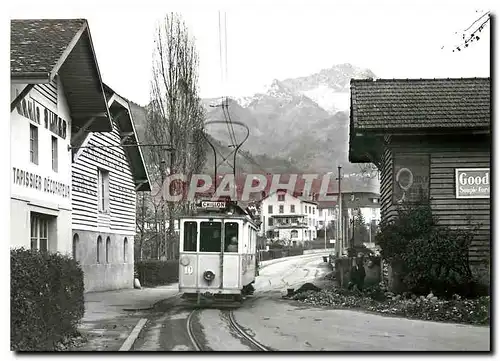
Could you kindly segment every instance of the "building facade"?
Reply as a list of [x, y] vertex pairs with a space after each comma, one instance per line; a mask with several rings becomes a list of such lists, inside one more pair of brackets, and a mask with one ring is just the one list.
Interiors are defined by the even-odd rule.
[[388, 80], [366, 81], [352, 80], [351, 85], [351, 113], [349, 158], [351, 162], [374, 162], [381, 172], [381, 221], [389, 221], [396, 216], [397, 207], [404, 202], [414, 202], [422, 198], [429, 200], [434, 215], [438, 217], [438, 223], [458, 229], [477, 225], [476, 236], [470, 248], [469, 258], [473, 265], [489, 263], [491, 238], [490, 223], [490, 188], [491, 120], [490, 106], [491, 86], [489, 78], [460, 78], [454, 79]]
[[11, 114], [10, 118], [11, 156], [10, 162], [11, 184], [11, 246], [71, 254], [72, 191], [71, 154], [69, 148], [73, 130], [84, 126], [89, 114], [94, 114], [96, 122], [88, 126], [88, 131], [110, 130], [109, 113], [91, 43], [86, 20], [11, 20]]
[[134, 270], [134, 238], [136, 234], [136, 191], [149, 191], [151, 187], [140, 147], [136, 146], [138, 142], [128, 101], [112, 91], [109, 87], [105, 86], [105, 91], [113, 121], [111, 132], [87, 133], [81, 138], [76, 138], [72, 160], [73, 196], [72, 200], [73, 208], [72, 226], [73, 254], [80, 263], [84, 271], [85, 292], [129, 288], [133, 288]]
[[319, 214], [317, 203], [312, 201], [293, 196], [285, 191], [279, 191], [266, 197], [262, 200], [260, 216], [261, 218], [261, 235], [266, 237], [271, 240], [280, 240], [289, 241], [291, 245], [302, 245], [307, 241], [312, 241], [317, 238], [317, 233]]

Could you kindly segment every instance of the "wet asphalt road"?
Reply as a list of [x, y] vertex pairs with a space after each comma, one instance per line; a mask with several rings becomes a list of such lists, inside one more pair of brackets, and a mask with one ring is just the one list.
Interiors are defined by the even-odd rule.
[[[327, 309], [323, 307], [314, 307], [293, 301], [282, 300], [281, 295], [289, 288], [296, 288], [306, 282], [313, 282], [330, 271], [320, 256], [295, 258], [264, 267], [255, 283], [256, 293], [248, 298], [240, 308], [234, 310], [234, 318], [241, 327], [256, 340], [273, 350], [289, 351], [489, 351], [489, 327], [481, 327], [431, 322], [383, 316], [356, 311]], [[192, 308], [184, 305], [182, 299], [178, 296], [165, 301], [153, 312], [149, 315], [149, 320], [132, 349], [138, 351], [184, 351], [195, 350], [188, 333], [187, 320]], [[224, 311], [217, 309], [202, 309], [192, 319], [192, 331], [205, 350], [222, 351], [252, 351], [251, 344], [231, 329]]]

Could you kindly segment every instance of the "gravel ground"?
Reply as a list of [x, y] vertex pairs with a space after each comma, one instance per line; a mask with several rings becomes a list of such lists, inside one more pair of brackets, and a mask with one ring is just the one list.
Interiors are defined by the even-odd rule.
[[[289, 298], [308, 304], [320, 306], [329, 306], [333, 308], [361, 309], [367, 311], [415, 319], [468, 324], [475, 325], [490, 325], [490, 296], [473, 299], [462, 299], [458, 296], [451, 300], [439, 299], [430, 293], [427, 297], [412, 295], [402, 296], [383, 291], [378, 287], [374, 287], [361, 292], [335, 288], [332, 280], [330, 284], [323, 282], [321, 291], [309, 291], [297, 293]], [[332, 276], [325, 276], [326, 280]]]

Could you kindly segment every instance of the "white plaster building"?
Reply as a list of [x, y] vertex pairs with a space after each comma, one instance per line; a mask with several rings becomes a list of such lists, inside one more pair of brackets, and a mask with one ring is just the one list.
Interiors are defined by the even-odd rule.
[[111, 126], [105, 97], [87, 26], [86, 20], [11, 20], [11, 114], [10, 118], [11, 140], [10, 176], [11, 182], [11, 247], [33, 248], [70, 254], [72, 250], [71, 239], [72, 206], [71, 201], [71, 153], [68, 148], [71, 142], [72, 130], [83, 126], [92, 115], [97, 120], [87, 128], [91, 131], [109, 130]]
[[290, 241], [291, 245], [297, 245], [302, 244], [306, 241], [316, 240], [319, 215], [317, 203], [299, 197], [295, 197], [285, 191], [279, 191], [269, 195], [262, 200], [261, 209], [261, 235], [265, 236], [269, 239]]
[[[102, 82], [92, 43], [87, 21], [83, 19], [45, 20], [12, 20], [11, 25], [11, 168], [12, 175], [11, 200], [11, 246], [39, 249], [70, 254], [80, 263], [84, 272], [85, 292], [132, 287], [134, 262], [133, 250], [136, 210], [135, 205], [136, 191], [150, 190], [148, 178], [130, 114], [128, 101], [116, 94]], [[136, 146], [128, 148], [123, 147], [125, 140]]]
[[326, 224], [327, 229], [331, 224], [333, 224], [337, 221], [338, 213], [338, 206], [336, 201], [318, 201], [318, 209], [319, 213], [318, 220], [318, 225], [319, 225], [318, 229], [324, 229]]

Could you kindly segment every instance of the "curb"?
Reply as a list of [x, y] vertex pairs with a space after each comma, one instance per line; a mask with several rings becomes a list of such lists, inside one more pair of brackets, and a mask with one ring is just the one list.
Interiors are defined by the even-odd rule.
[[144, 318], [141, 318], [131, 333], [120, 348], [119, 351], [129, 351], [138, 337], [140, 333], [140, 332], [148, 320]]

